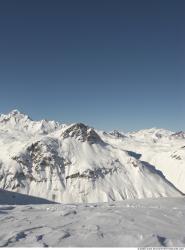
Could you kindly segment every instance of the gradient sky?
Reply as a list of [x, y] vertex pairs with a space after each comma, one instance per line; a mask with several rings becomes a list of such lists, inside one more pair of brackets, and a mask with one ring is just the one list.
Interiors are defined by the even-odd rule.
[[0, 113], [6, 113], [15, 108], [29, 115], [34, 119], [40, 119], [44, 118], [66, 122], [75, 122], [80, 121], [100, 129], [110, 130], [117, 129], [125, 131], [153, 127], [160, 127], [175, 130], [185, 130], [185, 0], [179, 0], [47, 0], [0, 0]]

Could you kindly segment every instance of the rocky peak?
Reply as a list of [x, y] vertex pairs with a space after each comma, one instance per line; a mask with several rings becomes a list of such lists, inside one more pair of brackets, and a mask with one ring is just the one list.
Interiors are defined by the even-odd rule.
[[13, 116], [18, 115], [24, 114], [19, 111], [20, 110], [15, 109], [13, 110], [9, 113], [9, 114]]
[[27, 115], [23, 113], [18, 110], [14, 109], [16, 110], [12, 110], [10, 113], [6, 114], [1, 114], [0, 117], [0, 122], [2, 122], [6, 123], [10, 121], [17, 122], [21, 120], [27, 121], [27, 120], [31, 121], [31, 118], [27, 116]]
[[31, 134], [47, 134], [56, 130], [62, 127], [62, 125], [57, 122], [53, 121], [49, 121], [45, 119], [43, 120], [38, 121], [34, 121], [27, 115], [17, 110], [13, 110], [9, 113], [0, 115], [0, 124], [4, 129], [4, 127], [8, 129], [9, 128], [17, 130], [24, 132], [28, 132]]
[[174, 133], [170, 136], [173, 138], [180, 139], [185, 139], [185, 132], [181, 131]]
[[63, 139], [71, 137], [76, 139], [82, 142], [88, 141], [90, 144], [103, 142], [99, 135], [95, 132], [95, 130], [89, 127], [82, 123], [76, 123], [67, 128], [62, 134]]
[[118, 138], [125, 138], [126, 136], [118, 131], [116, 130], [113, 131], [109, 133], [109, 134]]

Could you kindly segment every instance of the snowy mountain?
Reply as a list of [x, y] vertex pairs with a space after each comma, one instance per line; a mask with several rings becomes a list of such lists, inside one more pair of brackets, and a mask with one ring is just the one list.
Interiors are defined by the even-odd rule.
[[113, 131], [109, 133], [109, 134], [115, 137], [120, 138], [126, 138], [127, 136], [121, 132], [120, 132], [116, 130]]
[[181, 131], [174, 133], [171, 135], [172, 140], [173, 138], [178, 139], [185, 139], [185, 132]]
[[34, 121], [28, 116], [24, 114], [17, 110], [14, 110], [9, 113], [10, 114], [4, 115], [5, 114], [0, 115], [0, 127], [1, 129], [12, 130], [24, 131], [25, 133], [36, 134], [47, 134], [58, 129], [63, 127], [65, 125], [60, 125], [58, 122], [52, 121], [43, 120], [39, 121]]
[[147, 141], [145, 140], [156, 142], [161, 139], [168, 138], [172, 135], [173, 135], [173, 132], [172, 132], [168, 130], [163, 129], [151, 128], [152, 129], [148, 129], [140, 130], [135, 132], [131, 132], [127, 134], [129, 136], [133, 138], [136, 138], [138, 140], [142, 140]]
[[105, 134], [101, 133], [102, 137], [105, 142], [109, 143], [115, 147], [124, 150], [129, 150], [134, 152], [139, 155], [140, 161], [145, 161], [152, 165], [157, 169], [161, 171], [168, 180], [172, 183], [180, 190], [185, 194], [185, 141], [184, 132], [180, 131], [175, 133], [168, 130], [152, 128], [152, 129], [141, 130], [136, 132], [127, 133], [127, 138], [123, 140], [110, 139], [110, 137]]
[[[161, 130], [157, 131], [153, 129], [148, 131], [142, 131], [126, 135], [116, 132], [110, 134], [99, 132], [90, 127], [80, 123], [71, 124], [71, 125], [60, 124], [53, 121], [33, 121], [26, 115], [14, 110], [8, 114], [0, 116], [0, 188], [12, 191], [35, 196], [59, 202], [67, 203], [72, 202], [94, 202], [117, 201], [133, 198], [165, 197], [169, 197], [181, 196], [182, 194], [173, 184], [165, 176], [164, 172], [156, 169], [161, 169], [156, 165], [152, 163], [154, 158], [150, 159], [151, 154], [155, 155], [155, 151], [163, 152], [160, 148], [164, 148], [164, 153], [169, 140], [175, 145], [173, 149], [183, 141], [170, 136], [175, 133]], [[170, 154], [171, 160], [177, 159], [172, 157]], [[184, 153], [183, 149], [178, 154]], [[184, 164], [184, 157], [182, 161]]]

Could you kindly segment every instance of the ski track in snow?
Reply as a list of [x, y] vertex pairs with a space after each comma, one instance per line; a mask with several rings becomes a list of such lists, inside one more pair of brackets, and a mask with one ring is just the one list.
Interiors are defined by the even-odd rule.
[[110, 203], [72, 204], [16, 205], [0, 205], [0, 247], [93, 247], [116, 247], [161, 246], [165, 247], [178, 246], [185, 246], [185, 198], [159, 198], [157, 199], [129, 200], [121, 202]]

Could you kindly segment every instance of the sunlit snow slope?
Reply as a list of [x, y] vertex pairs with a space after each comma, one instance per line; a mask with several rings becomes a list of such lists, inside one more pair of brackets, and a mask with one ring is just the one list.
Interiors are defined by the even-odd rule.
[[152, 128], [152, 129], [141, 130], [137, 132], [129, 133], [126, 134], [122, 137], [113, 136], [112, 133], [106, 133], [100, 132], [104, 141], [119, 149], [126, 150], [134, 152], [139, 159], [148, 163], [152, 165], [157, 169], [161, 171], [169, 181], [173, 183], [178, 189], [185, 193], [185, 133], [181, 131], [179, 132], [172, 132], [167, 130], [161, 129]]
[[[0, 116], [0, 188], [13, 191], [40, 197], [55, 201], [67, 203], [70, 202], [89, 202], [118, 201], [131, 198], [168, 197], [181, 196], [182, 194], [173, 184], [177, 186], [174, 177], [173, 181], [169, 178], [170, 182], [167, 180], [169, 175], [163, 173], [163, 169], [168, 165], [168, 141], [171, 140], [171, 145], [170, 150], [179, 148], [183, 150], [182, 146], [184, 138], [179, 139], [171, 132], [165, 132], [164, 138], [159, 135], [165, 131], [156, 133], [155, 130], [143, 131], [136, 133], [124, 135], [115, 131], [109, 134], [98, 132], [91, 128], [81, 123], [67, 125], [45, 120], [39, 121], [33, 121], [26, 115], [15, 110], [8, 114]], [[164, 167], [160, 161], [161, 168], [157, 165], [153, 164], [160, 152], [167, 155]], [[157, 167], [162, 171], [156, 170]]]

